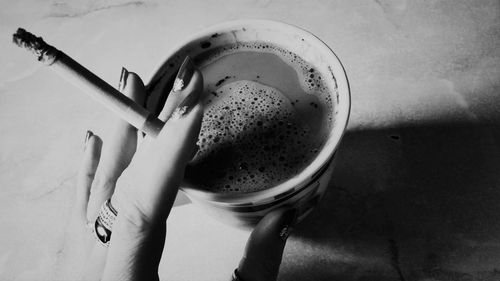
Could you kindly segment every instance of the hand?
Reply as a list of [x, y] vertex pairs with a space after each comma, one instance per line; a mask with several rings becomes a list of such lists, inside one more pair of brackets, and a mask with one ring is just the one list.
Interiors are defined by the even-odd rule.
[[282, 258], [284, 248], [288, 237], [296, 221], [296, 210], [292, 209], [280, 208], [269, 213], [260, 221], [252, 232], [246, 245], [245, 251], [237, 269], [240, 280], [247, 281], [273, 281], [277, 279], [278, 273]]
[[[121, 120], [115, 120], [114, 131], [111, 137], [104, 145], [98, 136], [89, 134], [86, 144], [86, 151], [78, 177], [76, 213], [79, 223], [94, 222], [100, 207], [107, 199], [112, 198], [111, 202], [119, 213], [113, 227], [111, 244], [108, 249], [94, 241], [87, 241], [86, 253], [87, 259], [83, 279], [88, 280], [136, 280], [158, 280], [158, 267], [165, 241], [166, 221], [184, 174], [184, 168], [196, 150], [196, 142], [200, 128], [203, 109], [199, 98], [202, 92], [203, 80], [201, 73], [189, 62], [181, 67], [178, 76], [184, 76], [185, 87], [171, 91], [159, 118], [167, 122], [156, 139], [146, 137], [137, 149], [138, 137], [137, 130]], [[275, 280], [277, 275], [287, 235], [294, 219], [293, 211], [278, 210], [271, 213], [262, 220], [250, 236], [244, 256], [238, 268], [239, 275], [244, 281], [261, 280]], [[136, 74], [125, 72], [121, 74], [125, 80], [121, 91], [139, 104], [144, 104], [145, 88], [141, 80]], [[186, 99], [188, 108], [184, 114], [173, 114], [178, 117], [169, 118], [176, 110]]]

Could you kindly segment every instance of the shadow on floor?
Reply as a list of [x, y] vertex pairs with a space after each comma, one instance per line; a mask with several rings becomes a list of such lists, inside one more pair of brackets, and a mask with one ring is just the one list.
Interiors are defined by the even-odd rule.
[[[279, 280], [419, 280], [427, 278], [438, 280], [500, 280], [500, 154], [490, 127], [483, 125], [434, 124], [427, 126], [351, 132], [347, 133], [339, 149], [338, 160], [330, 188], [318, 208], [296, 230], [287, 252], [293, 252], [293, 243], [302, 243], [310, 247], [312, 253], [301, 253], [285, 254], [284, 270]], [[291, 261], [285, 259], [293, 257], [300, 256]]]

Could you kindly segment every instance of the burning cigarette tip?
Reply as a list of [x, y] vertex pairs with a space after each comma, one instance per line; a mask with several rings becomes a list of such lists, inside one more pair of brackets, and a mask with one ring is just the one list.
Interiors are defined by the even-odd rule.
[[16, 32], [13, 35], [12, 39], [14, 44], [29, 51], [37, 56], [38, 61], [46, 63], [50, 65], [56, 60], [57, 49], [46, 43], [42, 38], [43, 37], [38, 37], [22, 28], [18, 28]]

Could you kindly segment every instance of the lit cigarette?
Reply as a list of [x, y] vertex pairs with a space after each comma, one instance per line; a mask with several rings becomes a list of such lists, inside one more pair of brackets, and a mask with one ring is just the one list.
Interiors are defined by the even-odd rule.
[[43, 39], [32, 34], [21, 28], [13, 35], [13, 42], [19, 46], [24, 48], [33, 53], [37, 56], [38, 60], [51, 68], [64, 78], [81, 89], [90, 96], [101, 103], [137, 129], [145, 133], [154, 137], [158, 135], [164, 123], [155, 116], [103, 80], [67, 55], [54, 47], [46, 43]]

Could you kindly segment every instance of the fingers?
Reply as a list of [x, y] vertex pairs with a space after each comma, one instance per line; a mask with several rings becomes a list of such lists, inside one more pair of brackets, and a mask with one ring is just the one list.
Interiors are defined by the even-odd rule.
[[166, 220], [174, 201], [180, 184], [184, 176], [184, 169], [193, 154], [200, 129], [203, 112], [203, 107], [200, 100], [203, 89], [203, 80], [201, 72], [192, 66], [188, 66], [194, 68], [190, 71], [192, 75], [188, 79], [184, 76], [185, 81], [190, 81], [181, 88], [176, 88], [174, 95], [185, 98], [179, 101], [170, 99], [170, 104], [176, 106], [174, 110], [164, 109], [164, 115], [170, 113], [167, 121], [157, 137], [145, 139], [146, 143], [142, 147], [141, 151], [135, 157], [128, 171], [145, 170], [149, 171], [147, 175], [143, 177], [135, 175], [130, 181], [140, 183], [141, 188], [140, 196], [130, 195], [138, 192], [133, 189], [136, 184], [122, 184], [122, 182], [130, 173], [125, 174], [119, 181], [120, 187], [114, 195], [112, 201], [122, 216], [127, 216], [129, 220], [140, 225], [144, 223], [155, 223]]
[[76, 186], [77, 186], [76, 203], [77, 212], [81, 225], [85, 225], [87, 218], [86, 216], [87, 212], [87, 206], [89, 198], [90, 190], [98, 165], [101, 153], [102, 141], [97, 135], [94, 135], [91, 131], [87, 131], [85, 139], [85, 147], [84, 149], [85, 153], [78, 172]]
[[[101, 154], [102, 141], [98, 136], [93, 134], [91, 131], [87, 131], [85, 142], [84, 155], [77, 177], [76, 211], [78, 218], [78, 223], [81, 227], [87, 224], [87, 209], [92, 182], [94, 181], [95, 174], [98, 167]], [[87, 248], [80, 249], [80, 253], [87, 258], [84, 268], [85, 276], [82, 276], [81, 280], [98, 280], [103, 271], [105, 256], [105, 251], [99, 249], [95, 250], [96, 246], [105, 249], [99, 245], [95, 244], [93, 239], [88, 239], [92, 244], [84, 244]], [[90, 238], [91, 234], [86, 232], [80, 233]], [[78, 236], [80, 240], [83, 238]]]
[[146, 163], [150, 164], [151, 170], [147, 177], [140, 180], [142, 186], [140, 198], [127, 198], [121, 185], [114, 196], [117, 202], [135, 202], [132, 204], [125, 204], [119, 205], [119, 215], [114, 225], [113, 239], [110, 245], [103, 280], [115, 280], [117, 276], [128, 278], [132, 280], [157, 280], [158, 267], [165, 240], [165, 223], [176, 196], [177, 191], [184, 174], [184, 168], [191, 157], [200, 131], [203, 109], [200, 99], [203, 88], [203, 79], [201, 74], [198, 70], [194, 70], [189, 83], [185, 88], [180, 89], [178, 93], [186, 97], [178, 103], [156, 139], [144, 150], [135, 158], [131, 168], [137, 163], [142, 164]]
[[296, 220], [296, 209], [290, 209], [286, 210], [282, 208], [274, 211], [265, 216], [258, 224], [251, 234], [246, 246], [245, 252], [237, 270], [239, 276], [242, 280], [249, 281], [275, 281], [277, 277], [284, 249], [288, 235]]
[[183, 177], [185, 167], [191, 156], [200, 130], [203, 113], [203, 108], [199, 100], [203, 83], [201, 73], [196, 70], [189, 84], [186, 88], [187, 96], [176, 108], [158, 136], [147, 151], [142, 150], [132, 165], [151, 159], [151, 171], [146, 178], [142, 179], [141, 194], [140, 198], [124, 199], [125, 193], [122, 185], [116, 192], [113, 199], [119, 202], [134, 202], [132, 209], [130, 204], [119, 205], [119, 214], [113, 228], [113, 238], [110, 245], [103, 279], [115, 280], [117, 276], [140, 280], [145, 279], [150, 280], [157, 279], [157, 273], [165, 238], [165, 223], [176, 196], [178, 188]]
[[[137, 130], [125, 121], [116, 117], [112, 123], [113, 131], [103, 147], [101, 162], [97, 171], [96, 178], [92, 186], [87, 215], [89, 219], [95, 218], [100, 207], [113, 194], [117, 179], [129, 164], [137, 148]], [[130, 72], [123, 68], [120, 80], [120, 86], [122, 93], [132, 99], [137, 103], [143, 105], [145, 98], [145, 87], [141, 79], [137, 74]]]
[[180, 94], [185, 97], [172, 112], [169, 119], [166, 123], [159, 135], [157, 143], [160, 147], [158, 149], [165, 159], [170, 159], [170, 161], [160, 161], [157, 166], [157, 171], [168, 171], [163, 177], [157, 177], [158, 181], [151, 186], [161, 186], [162, 198], [167, 198], [163, 206], [170, 210], [177, 193], [178, 188], [183, 177], [185, 167], [193, 156], [193, 151], [197, 148], [196, 144], [200, 130], [203, 113], [203, 107], [200, 100], [203, 89], [203, 80], [201, 72], [194, 70], [191, 81], [187, 86]]
[[[167, 123], [171, 124], [163, 128], [160, 134], [162, 139], [170, 139], [175, 142], [176, 140], [181, 142], [171, 144], [181, 156], [182, 161], [178, 163], [174, 161], [170, 161], [170, 163], [175, 163], [183, 167], [191, 160], [199, 148], [196, 144], [200, 130], [203, 111], [202, 101], [203, 85], [203, 78], [202, 74], [192, 63], [188, 55], [180, 68], [171, 93], [160, 115], [165, 120], [170, 118]], [[177, 133], [179, 137], [174, 137]]]
[[[130, 162], [136, 150], [137, 144], [137, 130], [127, 122], [120, 118], [114, 118], [112, 126], [113, 132], [110, 137], [106, 142], [103, 153], [103, 160], [98, 172], [104, 172], [110, 180], [115, 181], [127, 166]], [[142, 81], [138, 75], [123, 69], [121, 83], [121, 90], [123, 94], [130, 98], [138, 104], [143, 104], [145, 99], [145, 87]]]

